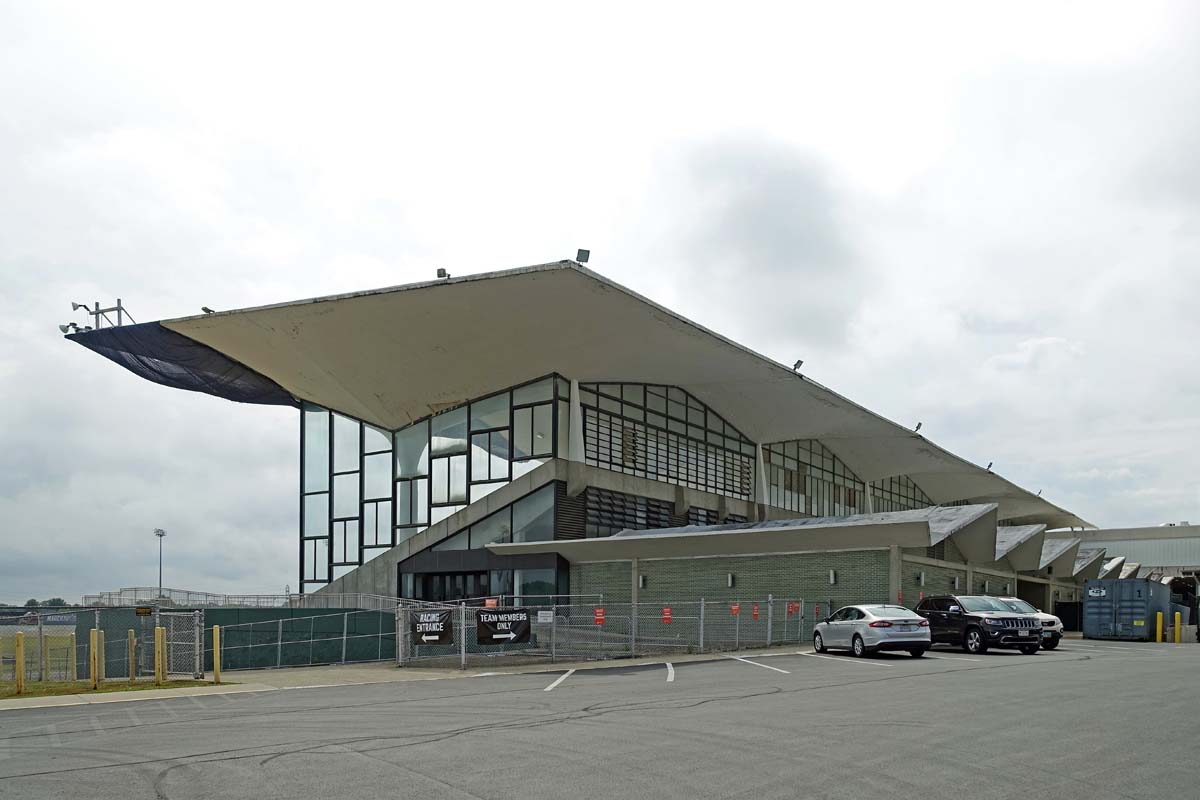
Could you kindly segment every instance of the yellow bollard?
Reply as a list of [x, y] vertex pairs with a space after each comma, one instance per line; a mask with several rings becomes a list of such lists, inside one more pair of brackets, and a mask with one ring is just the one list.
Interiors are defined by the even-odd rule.
[[220, 630], [219, 625], [214, 625], [212, 629], [213, 674], [215, 684], [221, 684], [221, 653]]
[[1176, 611], [1174, 615], [1174, 643], [1178, 644], [1181, 643], [1181, 612]]
[[162, 685], [165, 681], [166, 668], [165, 661], [165, 627], [155, 627], [154, 659], [155, 663], [155, 684]]
[[135, 631], [129, 628], [127, 636], [127, 671], [129, 682], [133, 683], [137, 677], [135, 654]]
[[22, 694], [25, 689], [25, 666], [24, 633], [19, 631], [15, 634], [15, 643], [14, 664], [16, 687], [16, 694]]
[[97, 660], [98, 642], [98, 630], [94, 628], [89, 631], [89, 670], [90, 688], [94, 690], [98, 689], [99, 685], [98, 658]]
[[77, 644], [76, 635], [73, 631], [69, 636], [69, 661], [68, 670], [69, 680], [73, 682], [77, 680]]
[[1156, 613], [1156, 643], [1163, 643], [1163, 613], [1160, 611]]

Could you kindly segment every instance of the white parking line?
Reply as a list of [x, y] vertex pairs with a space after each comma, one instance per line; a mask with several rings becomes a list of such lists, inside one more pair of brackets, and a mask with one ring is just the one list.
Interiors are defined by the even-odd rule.
[[894, 665], [876, 662], [859, 660], [846, 657], [836, 657], [804, 652], [797, 652], [796, 655], [819, 658], [857, 665], [891, 668]]
[[946, 660], [956, 660], [978, 662], [983, 660], [981, 659], [971, 658], [958, 656], [944, 655], [934, 655], [928, 653], [923, 657]]
[[666, 682], [674, 682], [675, 678], [675, 671], [673, 666], [671, 662], [666, 662], [667, 675]]
[[790, 674], [790, 672], [786, 670], [749, 660], [745, 658], [734, 656], [726, 656], [726, 658], [739, 661], [766, 669], [771, 670], [785, 674]]
[[551, 691], [555, 688], [576, 671], [575, 669], [570, 669], [560, 676], [542, 691], [548, 692]]

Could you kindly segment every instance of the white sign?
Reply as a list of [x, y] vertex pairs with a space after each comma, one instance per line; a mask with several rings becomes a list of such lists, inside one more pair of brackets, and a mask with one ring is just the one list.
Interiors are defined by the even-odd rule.
[[1105, 588], [1099, 587], [1093, 587], [1088, 590], [1088, 595], [1091, 597], [1105, 597], [1107, 593]]
[[553, 622], [553, 611], [538, 610], [537, 623], [544, 623], [548, 624]]

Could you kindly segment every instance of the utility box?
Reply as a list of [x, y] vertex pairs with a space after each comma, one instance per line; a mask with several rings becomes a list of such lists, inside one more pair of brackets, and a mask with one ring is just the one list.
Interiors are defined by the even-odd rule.
[[1146, 579], [1094, 579], [1086, 581], [1083, 593], [1083, 638], [1154, 641], [1158, 612], [1162, 612], [1164, 630], [1172, 624], [1170, 588], [1162, 583]]

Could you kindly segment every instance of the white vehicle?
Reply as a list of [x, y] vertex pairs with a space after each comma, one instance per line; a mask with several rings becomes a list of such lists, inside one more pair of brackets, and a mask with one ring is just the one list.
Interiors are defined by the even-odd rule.
[[922, 657], [931, 645], [929, 621], [902, 605], [881, 605], [846, 606], [817, 624], [814, 631], [814, 648], [817, 653], [823, 653], [830, 649], [846, 649], [859, 658], [867, 653], [888, 650], [906, 650], [914, 657]]
[[1002, 597], [998, 599], [1016, 612], [1023, 614], [1029, 614], [1038, 618], [1042, 625], [1042, 637], [1041, 644], [1043, 650], [1054, 650], [1062, 639], [1064, 627], [1061, 621], [1057, 616], [1045, 613], [1023, 600], [1013, 597]]

